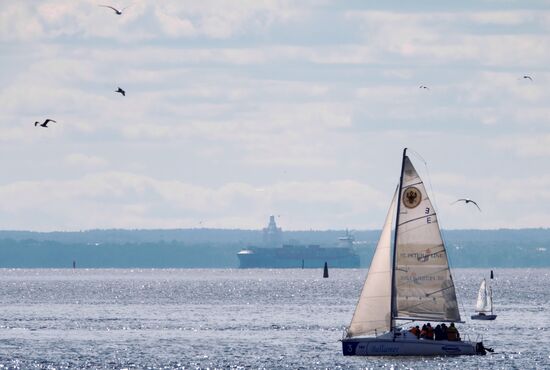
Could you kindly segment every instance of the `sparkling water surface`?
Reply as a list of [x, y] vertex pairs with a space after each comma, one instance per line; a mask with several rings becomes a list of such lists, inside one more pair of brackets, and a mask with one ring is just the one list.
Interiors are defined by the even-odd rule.
[[367, 270], [330, 269], [330, 278], [322, 279], [322, 270], [273, 270], [173, 269], [160, 270], [120, 269], [61, 270], [47, 269], [2, 269], [0, 273], [0, 368], [117, 368], [184, 368], [351, 369], [374, 368], [424, 369], [439, 368], [490, 368], [517, 369], [550, 368], [550, 317], [548, 306], [550, 302], [550, 269], [497, 269], [493, 287], [497, 319], [492, 322], [470, 320], [481, 279], [488, 274], [488, 270], [454, 269], [453, 273], [465, 323], [458, 326], [462, 336], [469, 335], [472, 340], [481, 335], [485, 345], [495, 349], [495, 353], [485, 356], [460, 357], [374, 358], [342, 356], [340, 340], [344, 326], [349, 324]]

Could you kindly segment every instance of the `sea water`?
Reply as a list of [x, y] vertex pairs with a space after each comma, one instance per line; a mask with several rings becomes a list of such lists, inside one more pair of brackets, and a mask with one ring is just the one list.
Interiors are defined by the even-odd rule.
[[489, 274], [488, 270], [454, 269], [454, 278], [465, 323], [458, 326], [463, 337], [482, 337], [486, 346], [495, 348], [495, 352], [486, 356], [390, 358], [343, 357], [339, 340], [352, 315], [366, 274], [365, 270], [331, 269], [329, 279], [322, 279], [322, 270], [277, 270], [169, 269], [165, 270], [93, 269], [88, 270], [0, 269], [0, 368], [114, 368], [257, 369], [356, 369], [371, 368], [420, 369], [443, 368], [488, 368], [519, 369], [550, 368], [550, 312], [549, 269], [496, 269], [493, 284], [496, 320], [492, 322], [471, 320], [480, 281]]

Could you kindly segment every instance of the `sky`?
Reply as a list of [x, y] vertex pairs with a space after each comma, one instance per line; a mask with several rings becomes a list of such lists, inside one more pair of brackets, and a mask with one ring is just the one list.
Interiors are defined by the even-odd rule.
[[[443, 229], [481, 229], [550, 227], [550, 1], [544, 1], [288, 1], [82, 1], [66, 0], [24, 1], [0, 0], [0, 229], [49, 231], [115, 228], [262, 228], [274, 214], [280, 227], [287, 230], [332, 229], [380, 229], [400, 174], [402, 148], [407, 147], [434, 200]], [[476, 200], [483, 212], [470, 205], [452, 203], [463, 196]], [[46, 129], [33, 125], [47, 118], [57, 120]], [[118, 16], [103, 3], [126, 9]], [[127, 91], [125, 97], [114, 92], [119, 86]]]

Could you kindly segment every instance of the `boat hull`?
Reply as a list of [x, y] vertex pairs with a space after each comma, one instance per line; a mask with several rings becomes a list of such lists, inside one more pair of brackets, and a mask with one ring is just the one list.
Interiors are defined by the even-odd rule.
[[495, 320], [497, 316], [497, 315], [492, 314], [490, 315], [472, 315], [471, 318], [473, 320]]
[[342, 347], [344, 356], [448, 356], [471, 355], [485, 355], [486, 353], [482, 343], [458, 341], [448, 341], [444, 340], [440, 341], [420, 339], [395, 339], [395, 340], [376, 337], [370, 338], [351, 338], [342, 340]]

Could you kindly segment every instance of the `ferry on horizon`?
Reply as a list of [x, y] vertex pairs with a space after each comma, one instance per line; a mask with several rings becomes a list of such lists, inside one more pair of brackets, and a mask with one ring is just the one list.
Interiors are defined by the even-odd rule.
[[282, 232], [281, 228], [277, 227], [274, 216], [270, 216], [270, 220], [268, 226], [263, 229], [263, 235], [264, 247], [251, 247], [245, 248], [238, 252], [239, 264], [239, 268], [323, 268], [326, 261], [329, 268], [356, 268], [360, 267], [360, 258], [353, 248], [354, 237], [346, 230], [346, 235], [338, 238], [339, 243], [338, 247], [322, 247], [316, 244], [308, 245], [286, 244], [282, 244]]

